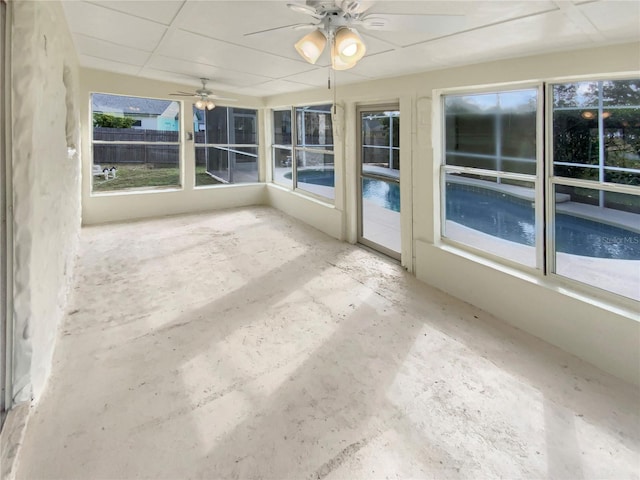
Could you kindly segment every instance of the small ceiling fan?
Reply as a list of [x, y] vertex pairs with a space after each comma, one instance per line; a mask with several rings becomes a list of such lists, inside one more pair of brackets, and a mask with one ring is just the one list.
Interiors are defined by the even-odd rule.
[[194, 92], [186, 92], [180, 91], [169, 94], [173, 96], [194, 97], [198, 99], [194, 105], [201, 110], [212, 110], [215, 106], [214, 100], [229, 101], [235, 101], [237, 99], [221, 97], [213, 94], [213, 91], [208, 89], [207, 86], [208, 78], [199, 78], [202, 83], [202, 88], [198, 89]]
[[366, 47], [357, 30], [358, 28], [374, 31], [407, 31], [431, 33], [447, 33], [464, 28], [465, 20], [464, 15], [374, 13], [374, 2], [359, 0], [307, 0], [306, 3], [288, 3], [287, 7], [296, 12], [307, 14], [313, 18], [313, 23], [288, 25], [248, 33], [244, 36], [255, 35], [277, 30], [291, 28], [297, 30], [312, 29], [311, 33], [307, 34], [294, 45], [299, 54], [309, 63], [315, 64], [329, 41], [333, 70], [344, 70], [353, 67], [366, 54]]

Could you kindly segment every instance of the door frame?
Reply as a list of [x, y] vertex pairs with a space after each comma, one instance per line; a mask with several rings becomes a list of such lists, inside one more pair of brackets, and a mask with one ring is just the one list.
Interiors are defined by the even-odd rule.
[[[398, 111], [400, 115], [400, 107], [399, 102], [391, 102], [389, 103], [365, 104], [356, 106], [356, 160], [357, 170], [356, 174], [357, 190], [357, 242], [401, 262], [402, 251], [397, 252], [364, 237], [363, 234], [363, 204], [362, 179], [367, 178], [380, 179], [388, 182], [390, 178], [382, 178], [372, 174], [363, 175], [362, 164], [362, 112], [392, 111]], [[402, 221], [399, 233], [402, 246]], [[400, 178], [398, 178], [398, 187], [400, 188]], [[399, 137], [399, 145], [401, 144]]]
[[11, 93], [10, 63], [11, 51], [10, 47], [11, 37], [10, 32], [11, 4], [5, 0], [0, 0], [0, 74], [2, 89], [0, 93], [0, 114], [2, 119], [0, 131], [0, 306], [0, 430], [12, 405], [13, 353], [13, 254], [13, 217], [12, 213], [13, 197], [12, 169], [11, 158], [11, 105], [9, 100]]

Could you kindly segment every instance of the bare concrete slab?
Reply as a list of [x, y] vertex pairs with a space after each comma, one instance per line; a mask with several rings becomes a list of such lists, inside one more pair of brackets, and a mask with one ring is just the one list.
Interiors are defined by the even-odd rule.
[[19, 459], [17, 478], [114, 479], [145, 478], [316, 479], [447, 478], [639, 478], [639, 392], [635, 388], [420, 282], [393, 262], [359, 248], [332, 239], [272, 209], [262, 207], [87, 228], [83, 230], [74, 297], [58, 341], [52, 378], [28, 425]]

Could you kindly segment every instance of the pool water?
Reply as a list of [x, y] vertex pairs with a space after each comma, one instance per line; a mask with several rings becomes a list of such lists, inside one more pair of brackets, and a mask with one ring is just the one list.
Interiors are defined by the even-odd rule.
[[[400, 212], [400, 190], [399, 185], [395, 182], [389, 182], [373, 179], [365, 178], [363, 181], [363, 197], [380, 206], [396, 212]], [[334, 187], [335, 182], [333, 170], [314, 169], [298, 170], [298, 182]], [[285, 173], [285, 178], [291, 179], [292, 173]]]
[[379, 180], [367, 178], [364, 178], [362, 188], [364, 198], [379, 206], [383, 207], [396, 212], [400, 212], [400, 189], [399, 184], [392, 182], [387, 182]]
[[[499, 238], [529, 246], [535, 246], [535, 214], [532, 202], [490, 190], [448, 182], [446, 189], [446, 219]], [[640, 260], [640, 234], [614, 226], [565, 214], [557, 214], [555, 218], [556, 240], [556, 251], [597, 258], [636, 260]], [[367, 178], [363, 178], [363, 197], [380, 206], [396, 212], [400, 212], [400, 188], [397, 183]], [[329, 186], [334, 186], [334, 170], [310, 169], [298, 171], [298, 182]]]
[[[524, 245], [535, 246], [535, 214], [532, 202], [489, 190], [450, 183], [447, 183], [446, 200], [446, 219], [487, 234]], [[640, 260], [640, 234], [614, 226], [565, 214], [556, 214], [555, 222], [556, 234], [556, 251], [590, 257], [613, 259]]]
[[[299, 170], [297, 173], [298, 182], [333, 187], [335, 186], [334, 170], [330, 169], [308, 169], [304, 170]], [[292, 172], [284, 173], [284, 177], [290, 179], [292, 178]]]

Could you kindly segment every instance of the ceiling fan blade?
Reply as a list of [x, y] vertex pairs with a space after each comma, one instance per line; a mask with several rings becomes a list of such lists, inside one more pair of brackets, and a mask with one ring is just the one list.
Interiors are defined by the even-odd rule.
[[373, 5], [375, 1], [369, 0], [342, 0], [339, 5], [343, 12], [353, 15], [359, 14], [361, 15]]
[[243, 34], [246, 37], [269, 32], [283, 29], [294, 28], [301, 25], [306, 25], [304, 24], [289, 24], [291, 25], [287, 25], [266, 29], [252, 32]]
[[226, 101], [235, 102], [238, 100], [233, 98], [220, 97], [216, 95], [210, 95], [207, 97], [217, 101], [219, 100], [222, 101]]
[[298, 13], [302, 13], [313, 16], [315, 18], [319, 19], [323, 17], [323, 15], [318, 13], [315, 8], [309, 5], [304, 4], [292, 3], [287, 3], [287, 7], [293, 11]]
[[168, 95], [175, 96], [189, 97], [198, 96], [192, 93], [180, 92], [178, 93], [171, 93]]
[[293, 27], [294, 30], [308, 30], [316, 28], [320, 25], [316, 24], [299, 24]]
[[466, 19], [464, 15], [440, 15], [418, 14], [404, 15], [406, 14], [378, 14], [372, 13], [362, 17], [355, 22], [355, 24], [369, 30], [380, 31], [405, 31], [431, 33], [449, 33], [458, 30], [464, 29], [466, 24]]

